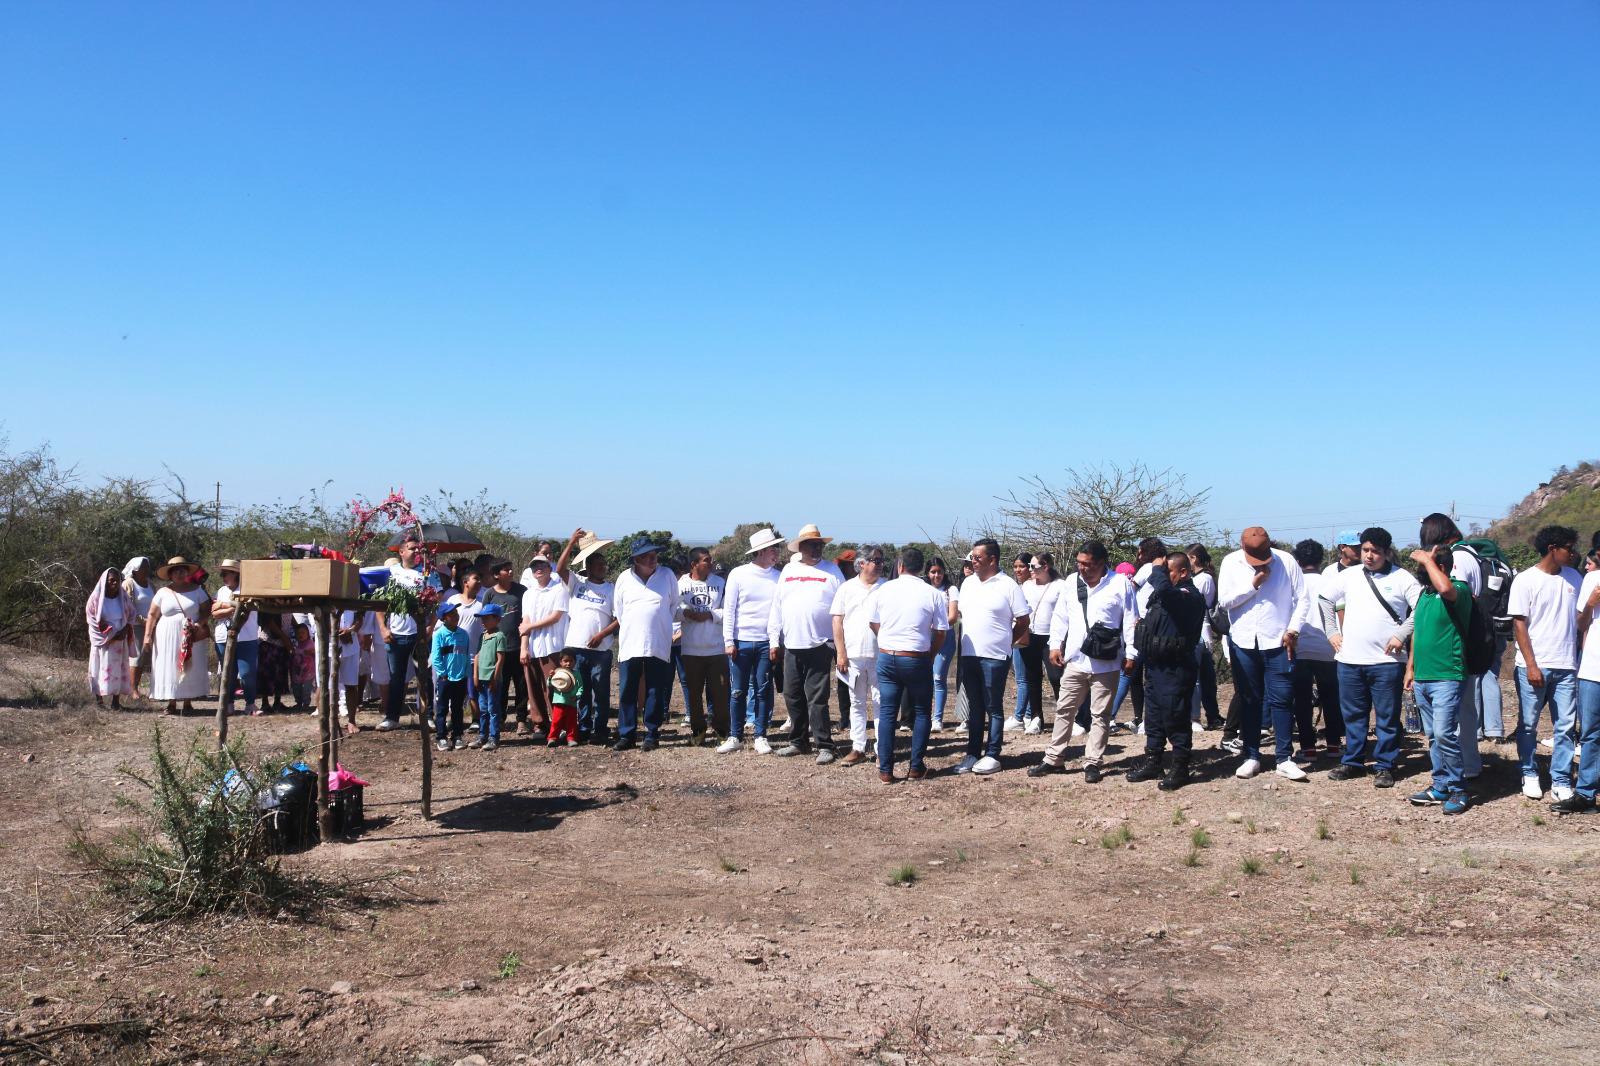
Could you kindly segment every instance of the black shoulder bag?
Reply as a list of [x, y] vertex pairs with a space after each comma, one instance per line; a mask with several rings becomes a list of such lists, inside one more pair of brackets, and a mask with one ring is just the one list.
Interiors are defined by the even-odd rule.
[[1086, 584], [1080, 575], [1077, 584], [1077, 596], [1084, 614], [1084, 620], [1087, 630], [1085, 638], [1081, 646], [1082, 653], [1091, 659], [1106, 660], [1114, 660], [1122, 658], [1122, 636], [1120, 630], [1103, 623], [1089, 624], [1087, 607], [1088, 603], [1088, 592]]

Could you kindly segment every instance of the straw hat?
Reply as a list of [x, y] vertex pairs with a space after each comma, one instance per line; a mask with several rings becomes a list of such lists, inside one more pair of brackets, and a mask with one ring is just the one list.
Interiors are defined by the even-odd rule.
[[156, 570], [156, 576], [161, 580], [165, 581], [170, 580], [170, 571], [176, 567], [182, 567], [192, 570], [197, 566], [182, 556], [176, 556], [171, 558], [163, 565]]
[[805, 541], [818, 540], [825, 544], [830, 543], [834, 538], [823, 536], [815, 524], [809, 523], [803, 526], [797, 535], [789, 541], [790, 550], [798, 553], [800, 544]]
[[592, 531], [586, 531], [577, 543], [577, 550], [571, 561], [572, 569], [581, 570], [586, 559], [594, 553], [614, 543], [614, 540], [598, 538]]
[[219, 573], [232, 572], [236, 574], [240, 573], [240, 566], [238, 560], [229, 558], [225, 558], [219, 563], [217, 568]]

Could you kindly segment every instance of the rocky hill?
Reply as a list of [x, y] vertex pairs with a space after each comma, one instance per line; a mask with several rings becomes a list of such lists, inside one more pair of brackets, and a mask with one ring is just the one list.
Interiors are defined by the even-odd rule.
[[1564, 466], [1547, 482], [1542, 483], [1489, 528], [1486, 534], [1507, 549], [1526, 544], [1539, 528], [1553, 523], [1578, 529], [1581, 545], [1586, 548], [1593, 533], [1600, 528], [1600, 461], [1586, 461], [1571, 469]]

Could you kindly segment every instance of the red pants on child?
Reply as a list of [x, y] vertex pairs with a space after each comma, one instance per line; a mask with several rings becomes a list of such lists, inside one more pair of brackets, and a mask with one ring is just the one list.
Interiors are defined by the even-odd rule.
[[555, 744], [564, 732], [567, 741], [576, 741], [578, 737], [578, 718], [576, 706], [571, 704], [553, 704], [551, 722], [547, 740], [547, 744]]

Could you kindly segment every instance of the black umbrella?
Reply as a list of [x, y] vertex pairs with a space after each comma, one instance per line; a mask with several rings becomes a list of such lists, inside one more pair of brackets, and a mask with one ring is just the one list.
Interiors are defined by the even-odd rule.
[[[447, 523], [424, 523], [419, 527], [418, 531], [424, 546], [437, 552], [461, 552], [484, 549], [484, 545], [474, 534], [459, 526]], [[400, 544], [390, 545], [390, 551], [399, 549]]]

